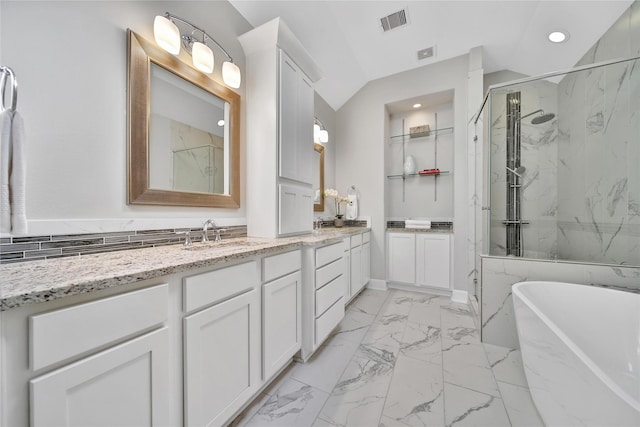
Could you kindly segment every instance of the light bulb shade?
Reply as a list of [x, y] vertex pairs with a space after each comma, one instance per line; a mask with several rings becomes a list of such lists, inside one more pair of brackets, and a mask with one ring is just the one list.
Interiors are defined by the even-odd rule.
[[194, 42], [192, 46], [192, 58], [193, 64], [196, 68], [205, 73], [212, 73], [214, 66], [214, 58], [212, 50], [206, 45], [202, 43], [198, 42]]
[[179, 53], [181, 40], [179, 30], [177, 26], [167, 18], [163, 16], [156, 16], [154, 20], [154, 37], [156, 42], [161, 48], [170, 53], [175, 55]]
[[319, 134], [319, 138], [321, 143], [327, 143], [329, 139], [328, 131], [326, 130], [320, 130]]
[[318, 124], [314, 124], [313, 129], [313, 138], [315, 143], [319, 143], [320, 141], [320, 127]]
[[241, 81], [241, 75], [240, 70], [238, 66], [231, 62], [227, 61], [228, 62], [224, 62], [222, 69], [222, 74], [223, 80], [228, 87], [235, 88], [239, 88]]

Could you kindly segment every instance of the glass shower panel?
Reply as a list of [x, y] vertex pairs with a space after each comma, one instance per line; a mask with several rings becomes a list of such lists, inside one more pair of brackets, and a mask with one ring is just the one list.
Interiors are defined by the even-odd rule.
[[640, 63], [635, 59], [579, 70], [556, 76], [506, 84], [490, 89], [488, 101], [489, 120], [490, 192], [490, 254], [542, 259], [559, 259], [614, 264], [640, 265], [640, 134]]

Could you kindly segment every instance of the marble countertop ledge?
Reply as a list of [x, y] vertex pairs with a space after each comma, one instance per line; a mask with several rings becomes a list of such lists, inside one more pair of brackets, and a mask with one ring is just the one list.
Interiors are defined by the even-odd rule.
[[195, 243], [188, 248], [178, 245], [120, 251], [74, 257], [0, 265], [0, 312], [29, 304], [50, 301], [68, 296], [92, 292], [103, 289], [204, 267], [211, 267], [227, 262], [304, 246], [324, 244], [370, 229], [362, 227], [345, 227], [339, 229], [331, 228], [315, 231], [311, 234], [274, 239], [249, 237], [226, 239], [219, 243], [213, 242], [207, 244]]

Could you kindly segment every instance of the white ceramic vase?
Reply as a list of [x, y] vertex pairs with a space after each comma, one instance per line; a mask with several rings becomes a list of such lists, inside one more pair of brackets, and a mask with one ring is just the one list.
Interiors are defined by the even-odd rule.
[[416, 165], [415, 158], [411, 155], [407, 155], [404, 162], [404, 174], [408, 175], [417, 173], [416, 172]]

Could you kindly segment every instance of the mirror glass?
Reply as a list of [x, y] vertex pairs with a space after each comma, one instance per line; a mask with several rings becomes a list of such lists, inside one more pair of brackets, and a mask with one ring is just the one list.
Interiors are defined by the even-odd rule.
[[239, 207], [240, 195], [239, 170], [239, 119], [240, 97], [230, 89], [164, 51], [154, 44], [129, 30], [128, 129], [129, 144], [128, 151], [128, 200], [130, 204], [174, 205], [178, 206]]
[[197, 87], [183, 79], [155, 64], [151, 64], [150, 124], [149, 135], [149, 154], [150, 168], [149, 173], [150, 187], [154, 189], [173, 190], [219, 194], [229, 194], [229, 183], [228, 156], [228, 129], [225, 125], [228, 121], [229, 103]]
[[314, 151], [312, 168], [313, 178], [314, 202], [314, 211], [324, 211], [324, 146], [320, 144], [314, 143]]

